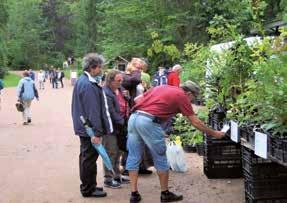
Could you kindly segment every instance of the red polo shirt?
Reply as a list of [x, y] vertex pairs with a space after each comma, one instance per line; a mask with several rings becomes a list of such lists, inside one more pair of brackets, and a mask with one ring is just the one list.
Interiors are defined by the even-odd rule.
[[133, 110], [140, 110], [146, 112], [163, 119], [166, 120], [171, 117], [178, 113], [182, 113], [185, 116], [189, 116], [194, 114], [191, 104], [188, 97], [182, 89], [178, 87], [166, 85], [162, 85], [153, 88], [145, 93], [135, 101], [136, 103]]
[[168, 75], [168, 85], [175, 86], [179, 87], [180, 85], [180, 79], [178, 73], [174, 71], [171, 71]]

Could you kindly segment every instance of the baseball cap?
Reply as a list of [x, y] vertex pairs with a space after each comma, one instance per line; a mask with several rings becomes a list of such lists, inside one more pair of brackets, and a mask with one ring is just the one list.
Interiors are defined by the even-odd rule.
[[182, 83], [180, 87], [185, 91], [192, 92], [190, 93], [194, 94], [195, 97], [199, 95], [200, 89], [198, 85], [192, 81], [190, 80], [185, 81], [183, 84]]

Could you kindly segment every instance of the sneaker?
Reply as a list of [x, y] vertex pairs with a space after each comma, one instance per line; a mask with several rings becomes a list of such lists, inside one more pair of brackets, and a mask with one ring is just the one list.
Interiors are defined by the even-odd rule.
[[130, 203], [137, 203], [141, 201], [141, 196], [138, 192], [134, 192], [133, 194], [132, 192], [130, 199]]
[[118, 182], [114, 180], [105, 180], [104, 183], [105, 187], [108, 187], [114, 189], [121, 188], [121, 184]]
[[161, 202], [174, 202], [183, 200], [183, 196], [181, 195], [177, 195], [169, 191], [166, 191], [161, 193], [161, 197], [160, 198]]
[[121, 184], [129, 184], [130, 182], [129, 178], [126, 176], [120, 176], [122, 177], [115, 178], [113, 179]]
[[93, 192], [86, 194], [82, 193], [82, 196], [85, 197], [92, 197], [97, 198], [106, 197], [107, 195], [107, 194], [105, 191], [101, 190], [97, 190], [96, 188]]

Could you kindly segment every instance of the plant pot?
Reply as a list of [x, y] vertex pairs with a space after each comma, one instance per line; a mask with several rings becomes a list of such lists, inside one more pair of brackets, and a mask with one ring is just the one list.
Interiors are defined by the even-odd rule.
[[196, 149], [199, 156], [203, 156], [204, 154], [204, 143], [198, 143], [200, 144], [196, 144]]
[[183, 150], [187, 153], [194, 153], [198, 150], [196, 150], [196, 146], [192, 145], [189, 145], [187, 144], [183, 146]]

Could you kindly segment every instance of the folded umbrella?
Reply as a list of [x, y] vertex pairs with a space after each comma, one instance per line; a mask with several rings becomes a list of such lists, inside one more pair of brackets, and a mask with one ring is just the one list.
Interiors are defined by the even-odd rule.
[[[97, 150], [98, 154], [100, 155], [102, 159], [104, 164], [108, 170], [112, 171], [113, 174], [115, 174], [111, 161], [108, 154], [107, 153], [103, 145], [101, 144], [96, 144], [92, 143], [93, 147]], [[90, 124], [86, 120], [83, 116], [80, 116], [80, 119], [84, 126], [86, 130], [86, 132], [90, 137], [95, 136], [95, 134]]]

